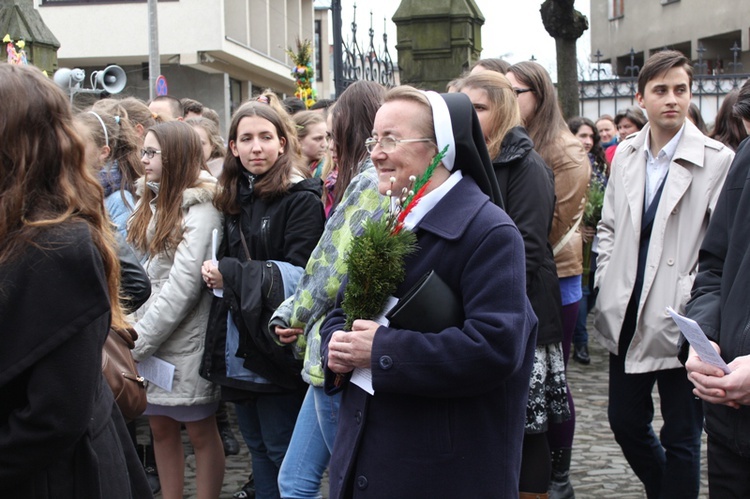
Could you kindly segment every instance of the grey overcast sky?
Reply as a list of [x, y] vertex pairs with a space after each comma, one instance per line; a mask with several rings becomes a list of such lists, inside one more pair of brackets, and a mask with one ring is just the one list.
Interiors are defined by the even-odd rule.
[[[512, 63], [530, 59], [533, 55], [539, 63], [549, 70], [555, 80], [555, 42], [544, 29], [539, 11], [542, 0], [474, 0], [485, 17], [485, 23], [482, 28], [482, 57], [501, 57]], [[391, 19], [402, 0], [342, 0], [342, 22], [344, 29], [344, 40], [351, 38], [350, 29], [355, 2], [356, 6], [357, 37], [360, 46], [369, 44], [368, 31], [370, 24], [370, 11], [372, 14], [376, 49], [382, 48], [382, 36], [384, 20], [387, 27], [389, 51], [394, 59], [398, 57], [395, 49], [396, 35], [396, 28]], [[590, 27], [578, 41], [578, 60], [583, 63], [588, 60], [590, 52]], [[589, 17], [590, 0], [575, 0], [575, 8]], [[316, 4], [329, 5], [331, 0], [317, 0]]]

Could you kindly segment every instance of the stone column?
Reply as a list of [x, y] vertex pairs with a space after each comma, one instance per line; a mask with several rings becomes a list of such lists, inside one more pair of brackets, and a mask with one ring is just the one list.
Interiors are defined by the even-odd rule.
[[397, 45], [400, 82], [422, 89], [444, 92], [447, 84], [467, 69], [469, 65], [480, 58], [481, 50], [481, 27], [485, 20], [474, 0], [402, 0], [392, 19], [397, 26]]

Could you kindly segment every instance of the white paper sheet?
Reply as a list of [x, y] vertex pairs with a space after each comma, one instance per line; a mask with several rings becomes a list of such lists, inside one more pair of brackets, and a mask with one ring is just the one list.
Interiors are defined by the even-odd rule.
[[[218, 229], [214, 228], [212, 234], [212, 263], [218, 267], [217, 250], [218, 252]], [[218, 289], [213, 289], [213, 294], [218, 297], [223, 297], [223, 289], [216, 288]]]
[[676, 323], [682, 333], [690, 344], [695, 350], [702, 361], [720, 368], [724, 371], [728, 375], [731, 371], [725, 362], [712, 346], [709, 340], [699, 325], [693, 320], [679, 314], [670, 307], [666, 307], [668, 312]]
[[[351, 382], [358, 386], [371, 395], [374, 395], [374, 389], [372, 385], [372, 373], [370, 368], [355, 368], [350, 379]], [[392, 296], [387, 299], [383, 310], [379, 316], [373, 319], [374, 322], [384, 326], [388, 326], [389, 322], [384, 316], [398, 303], [398, 299]]]
[[161, 359], [152, 356], [138, 363], [138, 372], [141, 376], [165, 390], [171, 392], [174, 376], [175, 366], [172, 364]]

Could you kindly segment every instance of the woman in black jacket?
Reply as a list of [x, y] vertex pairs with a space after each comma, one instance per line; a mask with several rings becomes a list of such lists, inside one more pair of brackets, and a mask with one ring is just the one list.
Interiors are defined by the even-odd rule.
[[493, 164], [506, 212], [518, 227], [523, 238], [526, 257], [526, 271], [527, 295], [539, 320], [534, 366], [531, 379], [519, 488], [524, 493], [547, 493], [550, 472], [550, 457], [546, 434], [548, 422], [566, 420], [570, 414], [565, 394], [565, 380], [562, 347], [561, 301], [555, 264], [548, 237], [554, 211], [555, 195], [553, 174], [533, 147], [533, 143], [521, 123], [521, 117], [514, 91], [506, 77], [494, 71], [484, 71], [466, 77], [458, 82], [455, 89], [469, 96], [478, 115]]
[[225, 230], [218, 260], [204, 262], [201, 272], [208, 287], [221, 291], [212, 304], [201, 375], [222, 386], [222, 399], [235, 402], [241, 432], [251, 452], [257, 498], [278, 498], [277, 476], [291, 436], [306, 387], [300, 377], [301, 363], [295, 360], [290, 348], [277, 346], [266, 331], [272, 311], [295, 289], [297, 281], [322, 232], [325, 218], [321, 201], [322, 185], [320, 179], [305, 179], [299, 175], [300, 160], [296, 137], [289, 132], [282, 116], [269, 105], [259, 102], [247, 102], [234, 115], [229, 134], [229, 151], [226, 157], [220, 182], [222, 189], [214, 203], [225, 216]]
[[0, 125], [0, 311], [0, 489], [0, 498], [148, 498], [152, 494], [110, 389], [102, 375], [102, 349], [110, 327], [127, 326], [119, 299], [119, 267], [113, 235], [104, 205], [103, 192], [85, 162], [85, 145], [75, 130], [68, 97], [35, 67], [0, 64], [0, 101], [4, 102]]

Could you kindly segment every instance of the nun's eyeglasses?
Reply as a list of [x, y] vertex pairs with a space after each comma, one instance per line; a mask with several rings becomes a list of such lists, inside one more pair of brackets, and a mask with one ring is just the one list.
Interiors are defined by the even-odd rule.
[[405, 139], [396, 139], [390, 136], [386, 136], [378, 139], [371, 137], [365, 140], [365, 147], [371, 155], [376, 145], [379, 144], [383, 152], [390, 153], [394, 151], [399, 143], [427, 142], [431, 142], [434, 140], [429, 138]]

